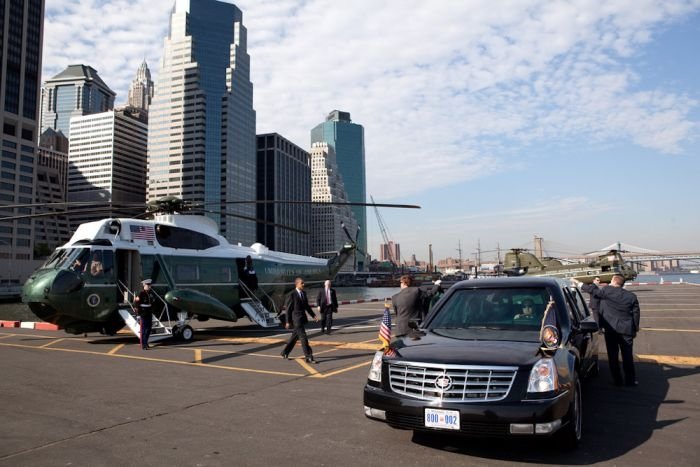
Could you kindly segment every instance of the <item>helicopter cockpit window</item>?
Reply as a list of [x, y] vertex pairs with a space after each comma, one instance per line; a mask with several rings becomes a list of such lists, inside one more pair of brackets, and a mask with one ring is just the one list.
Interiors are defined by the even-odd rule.
[[42, 266], [42, 268], [52, 268], [57, 267], [66, 259], [69, 254], [71, 250], [63, 249], [56, 249], [45, 262]]
[[214, 247], [219, 245], [219, 241], [205, 234], [187, 229], [160, 224], [156, 226], [156, 237], [159, 244], [165, 247], [184, 249], [188, 249], [203, 250]]

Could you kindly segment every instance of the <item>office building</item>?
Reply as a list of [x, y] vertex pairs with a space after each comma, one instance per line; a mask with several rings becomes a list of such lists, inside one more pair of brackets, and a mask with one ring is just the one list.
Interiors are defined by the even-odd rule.
[[[225, 210], [254, 219], [256, 211], [254, 203], [221, 205], [227, 201], [254, 201], [256, 194], [256, 153], [255, 112], [253, 108], [253, 86], [250, 80], [250, 59], [247, 53], [247, 33], [242, 21], [242, 12], [235, 5], [214, 0], [177, 0], [172, 11], [154, 97], [149, 110], [148, 175], [148, 200], [171, 194], [191, 202], [204, 203], [209, 210]], [[213, 213], [208, 215], [220, 224], [222, 233], [229, 241], [250, 244], [256, 241], [256, 224], [254, 220], [245, 220]]]
[[385, 262], [390, 262], [397, 265], [401, 264], [401, 260], [400, 245], [393, 242], [394, 241], [389, 241], [389, 244], [380, 244], [380, 261]]
[[144, 60], [140, 66], [134, 79], [129, 87], [128, 96], [128, 106], [148, 110], [154, 94], [154, 84], [151, 78], [150, 71], [145, 60]]
[[[0, 204], [34, 204], [36, 161], [36, 142], [38, 138], [38, 101], [40, 81], [44, 4], [43, 0], [0, 1], [0, 12], [2, 28], [0, 32], [0, 130]], [[37, 264], [30, 262], [33, 258], [33, 219], [19, 219], [0, 223], [0, 261], [5, 267], [0, 270], [0, 278], [12, 280], [24, 280]], [[1, 217], [31, 214], [32, 208], [0, 209]]]
[[[357, 203], [367, 203], [366, 192], [365, 158], [364, 139], [364, 128], [360, 125], [351, 122], [350, 113], [334, 110], [327, 116], [326, 121], [316, 126], [311, 132], [311, 143], [326, 142], [333, 149], [339, 170], [345, 185], [349, 201]], [[357, 244], [362, 251], [367, 251], [367, 240], [366, 236], [367, 224], [366, 208], [362, 206], [352, 206], [352, 210], [361, 228]], [[364, 270], [365, 257], [358, 254], [358, 270]]]
[[41, 133], [49, 128], [59, 131], [70, 140], [70, 119], [74, 117], [104, 112], [113, 109], [114, 105], [115, 94], [104, 82], [99, 76], [96, 70], [86, 65], [79, 64], [69, 66], [60, 73], [45, 82], [41, 94]]
[[[339, 204], [337, 205], [312, 205], [312, 251], [319, 256], [331, 256], [350, 240], [344, 230], [343, 225], [353, 240], [358, 234], [358, 225], [350, 206]], [[331, 145], [324, 142], [311, 144], [311, 198], [313, 202], [340, 203], [347, 203], [348, 199], [343, 180], [337, 166], [335, 154]], [[357, 265], [352, 262], [347, 262], [340, 271], [352, 271]]]
[[[34, 248], [38, 257], [48, 256], [57, 247], [68, 241], [73, 234], [67, 216], [63, 213], [67, 208], [63, 204], [66, 200], [68, 161], [67, 147], [65, 151], [56, 150], [53, 145], [44, 146], [40, 144], [37, 151], [35, 202], [46, 206], [45, 212], [56, 212], [57, 216], [42, 216], [34, 219]], [[58, 146], [64, 145], [63, 137], [58, 133]], [[49, 141], [42, 134], [42, 141], [49, 144]]]
[[[69, 166], [68, 170], [67, 201], [94, 201], [96, 205], [134, 203], [145, 203], [147, 128], [147, 121], [144, 110], [126, 106], [112, 111], [72, 118], [70, 122]], [[116, 208], [93, 214], [71, 216], [71, 224], [75, 228], [76, 224], [108, 217], [132, 216], [144, 210], [139, 208], [130, 210]]]
[[[294, 201], [311, 202], [311, 170], [309, 153], [277, 133], [257, 135], [257, 201]], [[258, 223], [257, 230], [257, 241], [274, 250], [303, 255], [311, 255], [311, 204], [262, 203], [257, 205], [257, 218], [265, 220], [268, 224]]]

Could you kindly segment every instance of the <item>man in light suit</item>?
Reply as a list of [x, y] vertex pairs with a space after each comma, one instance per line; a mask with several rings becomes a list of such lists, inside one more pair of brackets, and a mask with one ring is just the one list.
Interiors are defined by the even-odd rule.
[[633, 357], [633, 340], [639, 330], [640, 320], [640, 309], [638, 300], [635, 294], [624, 289], [624, 278], [620, 275], [614, 275], [607, 287], [600, 288], [593, 284], [584, 284], [574, 279], [573, 282], [579, 286], [583, 292], [589, 293], [591, 297], [599, 300], [599, 307], [598, 312], [600, 324], [604, 332], [609, 364], [614, 384], [621, 386], [623, 382], [620, 370], [618, 355], [622, 353], [622, 365], [624, 372], [624, 383], [628, 386], [634, 386], [638, 384], [636, 378]]
[[427, 296], [419, 287], [412, 287], [413, 278], [409, 275], [405, 275], [400, 277], [400, 283], [401, 291], [392, 297], [392, 302], [397, 318], [397, 323], [395, 337], [398, 338], [407, 335], [410, 331], [409, 322], [413, 320], [420, 320], [424, 317], [425, 311], [425, 304]]
[[338, 304], [336, 292], [331, 286], [331, 281], [326, 279], [323, 289], [319, 291], [316, 302], [319, 308], [321, 316], [321, 332], [325, 332], [327, 334], [331, 334], [333, 319], [333, 313], [336, 313], [338, 308]]
[[304, 288], [304, 280], [299, 277], [295, 279], [295, 289], [289, 293], [285, 301], [285, 309], [284, 313], [286, 313], [285, 328], [290, 329], [290, 324], [293, 328], [293, 332], [289, 340], [280, 355], [285, 359], [288, 359], [289, 354], [293, 349], [296, 344], [297, 340], [301, 341], [303, 351], [305, 355], [306, 362], [316, 364], [316, 362], [313, 357], [312, 350], [309, 344], [305, 329], [305, 325], [308, 321], [306, 315], [307, 312], [317, 323], [318, 319], [311, 309]]

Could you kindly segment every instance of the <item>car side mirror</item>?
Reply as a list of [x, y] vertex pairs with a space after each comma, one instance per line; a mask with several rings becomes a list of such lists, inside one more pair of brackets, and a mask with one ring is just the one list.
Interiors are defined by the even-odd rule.
[[580, 326], [580, 330], [585, 333], [593, 333], [599, 331], [599, 326], [592, 317], [581, 321]]

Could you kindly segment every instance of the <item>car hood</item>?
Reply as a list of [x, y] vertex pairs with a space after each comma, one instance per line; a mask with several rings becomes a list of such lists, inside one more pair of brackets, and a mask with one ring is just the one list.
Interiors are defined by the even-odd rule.
[[530, 366], [543, 356], [540, 351], [540, 343], [531, 341], [475, 340], [456, 339], [437, 335], [430, 332], [416, 340], [406, 336], [391, 346], [396, 350], [398, 360], [440, 364], [506, 366]]

